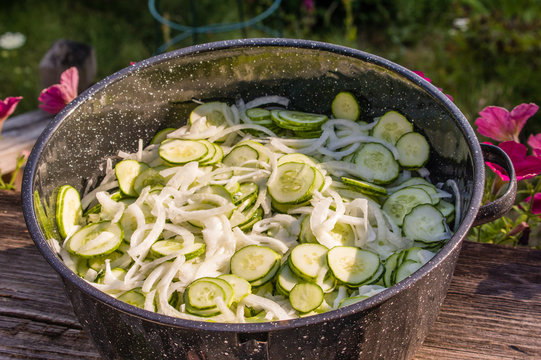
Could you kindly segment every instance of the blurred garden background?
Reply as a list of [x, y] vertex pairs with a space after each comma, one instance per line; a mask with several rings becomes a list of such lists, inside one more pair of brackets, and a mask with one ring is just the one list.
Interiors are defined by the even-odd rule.
[[[285, 0], [274, 14], [262, 23], [285, 37], [311, 39], [349, 46], [385, 57], [410, 69], [424, 72], [434, 84], [453, 96], [455, 102], [470, 120], [474, 121], [479, 111], [488, 105], [498, 105], [510, 109], [523, 102], [541, 103], [541, 0]], [[26, 39], [21, 47], [14, 49], [0, 49], [0, 98], [19, 96], [25, 97], [13, 115], [36, 109], [41, 89], [38, 66], [41, 58], [57, 39], [63, 38], [88, 44], [94, 47], [98, 65], [96, 81], [129, 65], [130, 61], [140, 61], [153, 55], [158, 47], [177, 33], [159, 24], [150, 14], [146, 0], [126, 1], [101, 0], [83, 1], [57, 0], [50, 1], [18, 0], [5, 3], [0, 11], [0, 35], [9, 32], [22, 33]], [[256, 16], [270, 6], [274, 0], [164, 0], [155, 2], [159, 11], [173, 21], [189, 25], [196, 21], [198, 25], [238, 21]], [[234, 38], [270, 36], [255, 28], [189, 37], [174, 46], [182, 47], [198, 43]], [[528, 123], [523, 132], [524, 136], [541, 131], [541, 114], [537, 113]]]

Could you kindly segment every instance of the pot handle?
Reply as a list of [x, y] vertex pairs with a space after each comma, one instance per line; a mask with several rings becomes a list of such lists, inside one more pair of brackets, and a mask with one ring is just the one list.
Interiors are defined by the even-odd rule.
[[496, 146], [487, 144], [480, 144], [483, 154], [484, 160], [501, 166], [507, 173], [510, 179], [505, 192], [501, 197], [492, 202], [480, 207], [479, 211], [473, 223], [473, 226], [481, 225], [497, 219], [504, 215], [511, 209], [514, 204], [517, 190], [517, 181], [515, 171], [512, 162], [506, 153], [500, 148]]

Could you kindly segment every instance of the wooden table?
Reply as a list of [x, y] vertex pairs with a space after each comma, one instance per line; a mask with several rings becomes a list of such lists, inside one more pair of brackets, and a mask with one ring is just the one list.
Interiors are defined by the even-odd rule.
[[[541, 359], [541, 251], [465, 242], [461, 253], [449, 292], [436, 322], [421, 348], [416, 355], [416, 359]], [[99, 359], [97, 352], [74, 316], [71, 305], [65, 296], [61, 280], [42, 257], [29, 237], [23, 218], [19, 193], [0, 192], [0, 359]]]

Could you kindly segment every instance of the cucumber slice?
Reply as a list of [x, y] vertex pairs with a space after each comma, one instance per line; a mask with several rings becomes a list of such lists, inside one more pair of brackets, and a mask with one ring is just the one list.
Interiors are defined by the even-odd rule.
[[224, 157], [222, 162], [224, 165], [233, 167], [240, 166], [254, 167], [256, 163], [252, 162], [259, 159], [259, 152], [251, 146], [244, 144], [245, 145], [236, 146]]
[[246, 114], [250, 120], [254, 121], [259, 123], [259, 122], [268, 120], [272, 123], [271, 115], [271, 111], [261, 108], [252, 108], [246, 110]]
[[403, 135], [396, 141], [396, 146], [399, 156], [399, 162], [401, 166], [407, 169], [417, 169], [423, 167], [429, 159], [430, 145], [424, 136], [416, 132], [411, 132]]
[[135, 290], [131, 290], [129, 291], [124, 293], [117, 298], [119, 300], [129, 304], [140, 308], [144, 308], [145, 300], [145, 296], [141, 291]]
[[339, 281], [349, 286], [356, 287], [368, 282], [376, 273], [380, 266], [380, 257], [375, 253], [355, 247], [349, 246], [338, 246], [329, 250], [327, 254], [327, 263], [335, 278]]
[[165, 240], [159, 240], [154, 243], [151, 247], [151, 253], [156, 257], [161, 257], [169, 255], [173, 253], [179, 253], [179, 255], [184, 255], [186, 260], [189, 260], [197, 257], [205, 253], [206, 247], [206, 243], [200, 243], [196, 242], [189, 246], [185, 246], [182, 241], [174, 239], [169, 239]]
[[395, 280], [394, 278], [394, 283], [398, 283], [406, 278], [415, 272], [420, 268], [424, 265], [423, 264], [415, 261], [410, 260], [406, 260], [396, 269]]
[[[113, 277], [121, 281], [123, 281], [127, 272], [125, 269], [116, 267], [118, 268], [115, 268], [111, 269], [111, 273]], [[104, 283], [105, 273], [103, 272], [96, 278], [95, 282], [99, 284], [103, 284]]]
[[349, 120], [354, 121], [358, 120], [360, 113], [360, 107], [358, 102], [354, 95], [350, 92], [340, 92], [334, 98], [331, 106], [333, 117], [339, 119], [345, 119]]
[[386, 196], [387, 192], [386, 188], [377, 185], [372, 183], [367, 182], [346, 177], [341, 177], [342, 182], [347, 186], [351, 188], [355, 191], [357, 191], [370, 196]]
[[339, 243], [344, 246], [353, 246], [355, 243], [355, 231], [351, 225], [338, 221], [333, 229], [329, 233], [333, 239]]
[[444, 200], [440, 200], [436, 206], [436, 207], [442, 214], [445, 218], [447, 218], [453, 214], [455, 210], [455, 208], [454, 204]]
[[189, 121], [191, 126], [195, 121], [199, 120], [203, 117], [205, 117], [208, 126], [218, 126], [222, 125], [227, 124], [226, 117], [233, 118], [233, 115], [230, 107], [225, 103], [215, 101], [217, 102], [210, 102], [202, 104], [196, 107], [190, 114]]
[[246, 280], [236, 275], [232, 274], [219, 275], [218, 279], [222, 279], [228, 282], [233, 289], [233, 303], [237, 303], [241, 301], [245, 297], [251, 293], [251, 287], [250, 283]]
[[357, 296], [347, 297], [341, 300], [338, 306], [338, 308], [342, 308], [353, 304], [364, 300], [368, 298], [368, 296], [360, 295]]
[[382, 116], [378, 121], [376, 125], [373, 129], [373, 136], [388, 142], [394, 145], [403, 134], [408, 133], [413, 131], [413, 125], [407, 120], [405, 116], [401, 114], [396, 111], [389, 111]]
[[362, 168], [361, 174], [362, 173], [366, 174], [364, 180], [373, 182], [377, 184], [387, 184], [392, 182], [398, 177], [400, 168], [398, 162], [394, 159], [394, 155], [388, 148], [381, 144], [377, 143], [368, 143], [356, 152], [353, 161], [355, 164]]
[[204, 277], [196, 280], [189, 284], [186, 288], [183, 297], [187, 312], [202, 316], [209, 316], [218, 315], [220, 312], [217, 307], [215, 299], [219, 297], [226, 303], [226, 293], [222, 285], [212, 280], [213, 278]]
[[445, 219], [439, 210], [435, 207], [429, 204], [422, 204], [413, 208], [404, 218], [403, 228], [402, 229], [405, 236], [410, 239], [424, 242], [441, 241], [448, 234], [445, 225]]
[[[258, 194], [258, 189], [259, 189], [257, 184], [252, 182], [248, 182], [240, 184], [238, 190], [232, 193], [233, 197], [233, 202], [237, 205], [243, 204], [246, 208], [256, 201]], [[253, 200], [247, 204], [243, 203], [249, 199]]]
[[176, 130], [177, 129], [168, 127], [158, 131], [153, 137], [151, 140], [150, 144], [159, 144], [163, 141], [167, 139], [167, 135]]
[[317, 240], [314, 235], [311, 229], [310, 222], [310, 215], [307, 215], [301, 222], [301, 227], [299, 235], [299, 242], [304, 243], [317, 243]]
[[422, 204], [431, 204], [432, 200], [429, 194], [423, 189], [411, 187], [406, 187], [395, 192], [389, 196], [383, 205], [383, 209], [397, 225], [402, 225], [405, 216], [416, 206]]
[[241, 277], [250, 282], [252, 286], [260, 286], [271, 280], [279, 269], [280, 265], [281, 256], [273, 250], [267, 247], [256, 245], [248, 245], [235, 252], [230, 261], [231, 273]]
[[383, 278], [383, 283], [385, 287], [389, 287], [393, 285], [395, 285], [394, 284], [393, 280], [395, 271], [398, 265], [399, 257], [400, 257], [399, 253], [392, 253], [385, 261], [384, 266], [385, 268]]
[[276, 171], [278, 172], [276, 177], [272, 183], [268, 184], [268, 190], [269, 194], [275, 202], [282, 204], [299, 204], [311, 198], [314, 188], [316, 177], [316, 169], [313, 167], [303, 163], [291, 162], [287, 162], [278, 166]]
[[83, 257], [89, 257], [109, 254], [116, 250], [122, 242], [123, 238], [123, 233], [122, 229], [118, 223], [111, 223], [109, 220], [97, 223], [92, 223], [85, 226], [79, 230], [68, 239], [65, 245], [66, 250], [71, 253]]
[[135, 178], [145, 170], [149, 168], [147, 164], [133, 160], [123, 160], [116, 164], [115, 168], [115, 172], [119, 185], [121, 192], [127, 196], [134, 197], [138, 196], [138, 194], [134, 187]]
[[434, 205], [436, 205], [440, 202], [440, 197], [437, 196], [438, 192], [436, 187], [430, 184], [430, 185], [423, 184], [419, 184], [417, 185], [413, 185], [409, 187], [424, 189], [430, 196], [432, 201], [430, 202]]
[[291, 270], [287, 261], [281, 267], [276, 280], [276, 288], [281, 294], [285, 296], [289, 296], [290, 291], [292, 290], [294, 286], [300, 282], [300, 280]]
[[328, 250], [325, 246], [313, 243], [304, 243], [295, 246], [291, 251], [288, 261], [291, 271], [300, 278], [308, 281], [312, 281], [316, 280], [320, 272], [326, 264], [326, 257]]
[[229, 282], [224, 279], [219, 278], [215, 277], [207, 277], [203, 279], [207, 280], [205, 281], [213, 282], [220, 286], [224, 292], [225, 295], [224, 302], [227, 307], [231, 306], [233, 302], [234, 296], [234, 292], [233, 288], [230, 284]]
[[222, 161], [223, 157], [223, 150], [221, 146], [217, 144], [213, 143], [211, 143], [214, 148], [214, 154], [210, 159], [203, 161], [199, 161], [201, 166], [205, 166], [214, 165]]
[[204, 143], [195, 140], [175, 139], [169, 139], [161, 142], [159, 149], [159, 156], [170, 164], [181, 165], [194, 161], [198, 161], [206, 156], [208, 152], [208, 148]]
[[328, 119], [327, 115], [309, 113], [297, 111], [283, 110], [271, 110], [271, 117], [275, 124], [281, 128], [297, 131], [311, 131], [320, 129], [322, 124], [324, 124]]
[[263, 218], [263, 213], [264, 215], [263, 209], [259, 206], [253, 214], [252, 217], [248, 219], [249, 220], [245, 222], [238, 225], [239, 229], [245, 232], [249, 231], [255, 223], [259, 221]]
[[384, 274], [385, 270], [385, 267], [381, 262], [380, 265], [376, 272], [365, 284], [370, 285], [378, 283], [382, 278]]
[[204, 139], [200, 140], [196, 140], [206, 146], [207, 150], [207, 151], [206, 155], [198, 160], [197, 160], [200, 164], [207, 163], [212, 159], [214, 158], [215, 153], [217, 150], [213, 143], [212, 143], [207, 140]]
[[55, 218], [59, 232], [62, 238], [66, 238], [81, 221], [82, 219], [82, 207], [79, 193], [76, 189], [69, 185], [63, 185], [58, 190], [56, 205]]
[[294, 286], [291, 290], [289, 294], [289, 298], [292, 308], [302, 313], [307, 313], [314, 310], [319, 307], [322, 303], [324, 298], [324, 293], [320, 286], [316, 284], [312, 283], [299, 283]]
[[289, 153], [291, 154], [286, 154], [279, 157], [277, 161], [278, 166], [288, 162], [291, 162], [304, 163], [310, 166], [315, 167], [316, 167], [316, 163], [313, 159], [306, 155], [301, 153]]
[[154, 168], [147, 168], [140, 172], [135, 178], [133, 182], [133, 190], [139, 195], [145, 187], [149, 186], [153, 189], [158, 189], [162, 188], [166, 183], [166, 179], [160, 175], [159, 171]]

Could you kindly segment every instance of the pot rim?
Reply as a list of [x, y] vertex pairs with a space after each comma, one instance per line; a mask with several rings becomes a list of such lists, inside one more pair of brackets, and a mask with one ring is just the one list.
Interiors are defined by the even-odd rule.
[[[460, 246], [463, 239], [472, 225], [479, 210], [484, 189], [484, 163], [479, 142], [467, 119], [450, 99], [436, 87], [406, 68], [381, 57], [363, 51], [329, 43], [307, 40], [280, 38], [254, 38], [220, 41], [187, 47], [151, 57], [121, 70], [105, 78], [83, 92], [53, 119], [42, 133], [36, 142], [25, 167], [21, 193], [24, 217], [31, 237], [46, 260], [62, 278], [93, 298], [118, 310], [146, 320], [170, 326], [217, 332], [232, 332], [243, 333], [266, 332], [300, 327], [337, 320], [369, 309], [383, 303], [404, 290], [412, 286], [436, 267]], [[195, 54], [239, 48], [254, 48], [276, 47], [309, 49], [342, 55], [364, 61], [386, 69], [421, 87], [448, 111], [456, 121], [465, 138], [472, 155], [475, 179], [470, 205], [462, 222], [447, 244], [426, 264], [405, 280], [365, 300], [343, 308], [316, 315], [296, 319], [256, 323], [217, 323], [182, 319], [152, 312], [129, 305], [112, 297], [92, 286], [69, 269], [54, 252], [41, 232], [33, 204], [34, 180], [40, 155], [57, 128], [78, 107], [103, 88], [139, 70], [179, 57], [185, 57]]]

